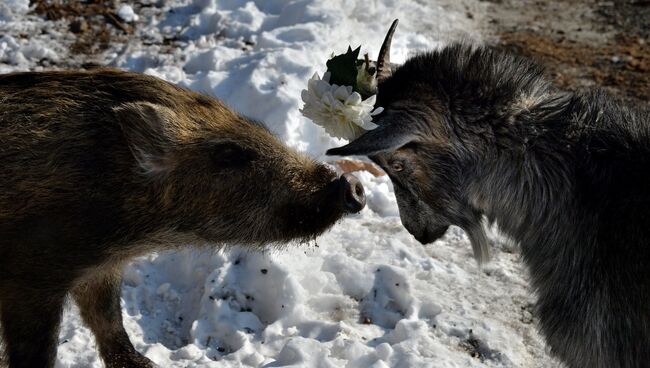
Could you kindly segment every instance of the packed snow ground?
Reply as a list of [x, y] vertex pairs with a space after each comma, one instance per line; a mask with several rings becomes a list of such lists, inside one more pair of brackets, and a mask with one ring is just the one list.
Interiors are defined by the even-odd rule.
[[[472, 257], [470, 244], [461, 229], [452, 228], [444, 238], [429, 246], [420, 245], [401, 225], [389, 178], [359, 172], [368, 196], [368, 206], [359, 215], [349, 216], [313, 243], [255, 254], [236, 247], [228, 251], [188, 251], [157, 253], [137, 260], [125, 268], [122, 301], [125, 326], [136, 348], [162, 367], [554, 367], [558, 365], [548, 356], [530, 311], [534, 298], [528, 290], [525, 273], [515, 248], [495, 235], [492, 262], [480, 270]], [[401, 19], [392, 47], [392, 61], [401, 62], [412, 53], [440, 46], [452, 38], [480, 39], [476, 25], [480, 21], [481, 5], [478, 1], [358, 0], [316, 1], [164, 0], [147, 7], [119, 7], [119, 13], [127, 22], [140, 22], [135, 37], [101, 55], [101, 63], [150, 74], [220, 98], [244, 114], [263, 121], [288, 144], [316, 158], [326, 160], [325, 149], [345, 143], [328, 137], [323, 130], [300, 115], [300, 93], [315, 70], [322, 74], [326, 58], [352, 44], [375, 56], [391, 20]], [[28, 14], [28, 0], [4, 0], [0, 5], [0, 72], [42, 69], [47, 61], [64, 66], [71, 40], [65, 21], [49, 22]], [[82, 325], [77, 308], [71, 303], [63, 318], [56, 367], [101, 367], [91, 332]], [[466, 7], [470, 7], [474, 17], [467, 18]]]

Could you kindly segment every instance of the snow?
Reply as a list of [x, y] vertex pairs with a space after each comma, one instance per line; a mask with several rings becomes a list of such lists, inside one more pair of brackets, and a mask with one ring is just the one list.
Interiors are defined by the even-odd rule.
[[0, 3], [0, 22], [4, 22], [13, 21], [17, 19], [21, 16], [27, 13], [29, 9], [29, 0], [4, 0], [3, 3]]
[[[534, 299], [527, 286], [527, 277], [514, 247], [495, 233], [492, 262], [481, 269], [476, 264], [467, 238], [460, 228], [452, 228], [443, 239], [426, 246], [420, 245], [401, 225], [390, 179], [360, 172], [369, 203], [360, 214], [347, 217], [312, 243], [254, 253], [235, 246], [230, 250], [198, 251], [187, 245], [187, 251], [154, 253], [130, 263], [124, 271], [122, 303], [125, 328], [137, 349], [162, 367], [551, 367], [558, 365], [547, 354], [530, 309]], [[317, 1], [168, 0], [148, 9], [122, 5], [117, 14], [128, 23], [139, 13], [142, 26], [127, 44], [109, 49], [102, 57], [103, 63], [156, 76], [217, 97], [244, 114], [265, 122], [287, 144], [319, 160], [329, 160], [324, 151], [345, 142], [329, 137], [322, 128], [300, 115], [301, 92], [314, 72], [324, 73], [326, 58], [351, 46], [375, 56], [392, 19], [401, 19], [393, 41], [392, 62], [401, 62], [414, 52], [439, 47], [452, 38], [481, 39], [477, 31], [482, 6], [478, 0], [397, 1], [391, 0], [363, 1], [351, 0]], [[45, 22], [27, 13], [29, 1], [9, 0], [0, 5], [0, 72], [43, 69], [42, 62], [72, 59], [66, 50], [71, 40], [64, 31], [66, 23]], [[81, 322], [77, 307], [69, 303], [60, 331], [56, 368], [102, 367], [91, 332]], [[170, 47], [162, 41], [180, 35]], [[475, 17], [467, 19], [465, 6], [470, 7]]]
[[30, 69], [42, 69], [42, 65], [37, 65], [38, 61], [58, 62], [66, 53], [67, 45], [72, 42], [71, 36], [62, 31], [68, 29], [61, 21], [53, 22], [45, 22], [41, 19], [29, 14], [29, 0], [2, 0], [0, 4], [0, 73], [5, 73], [13, 71], [24, 71]]
[[122, 4], [119, 8], [117, 12], [117, 14], [120, 18], [126, 22], [130, 22], [137, 21], [139, 18], [137, 14], [136, 14], [131, 6], [127, 4]]

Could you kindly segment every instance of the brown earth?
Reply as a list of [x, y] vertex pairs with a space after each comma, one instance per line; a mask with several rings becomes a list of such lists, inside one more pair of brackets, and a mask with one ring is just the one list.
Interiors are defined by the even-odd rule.
[[587, 86], [598, 85], [608, 90], [612, 93], [628, 99], [637, 99], [645, 102], [650, 101], [650, 47], [644, 43], [642, 38], [621, 34], [617, 35], [617, 42], [600, 46], [589, 46], [564, 39], [557, 41], [543, 35], [534, 34], [527, 32], [501, 34], [501, 45], [508, 50], [540, 60], [547, 68], [548, 72], [555, 80], [559, 86], [568, 89], [579, 89]]
[[34, 7], [32, 11], [50, 21], [67, 20], [69, 25], [69, 31], [75, 35], [75, 41], [70, 47], [70, 52], [74, 55], [83, 55], [87, 57], [101, 53], [110, 47], [111, 43], [126, 41], [126, 35], [132, 33], [132, 27], [122, 22], [115, 12], [118, 4], [117, 0], [93, 0], [83, 1], [49, 0], [30, 0], [30, 6]]
[[547, 68], [548, 73], [560, 87], [571, 90], [599, 87], [630, 101], [650, 105], [650, 1], [638, 0], [599, 1], [590, 0], [530, 1], [503, 0], [490, 2], [487, 7], [488, 29], [494, 36], [489, 42], [512, 52], [536, 59]]

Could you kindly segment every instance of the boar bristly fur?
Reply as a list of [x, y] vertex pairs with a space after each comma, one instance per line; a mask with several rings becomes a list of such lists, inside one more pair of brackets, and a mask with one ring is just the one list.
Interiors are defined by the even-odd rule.
[[52, 367], [56, 352], [57, 329], [64, 299], [71, 293], [80, 308], [81, 315], [96, 337], [100, 353], [108, 367], [148, 367], [152, 364], [134, 350], [122, 326], [120, 303], [120, 266], [129, 259], [152, 250], [191, 244], [237, 244], [256, 250], [265, 244], [310, 240], [331, 226], [347, 210], [341, 201], [341, 183], [329, 168], [289, 149], [260, 124], [231, 111], [216, 99], [197, 94], [150, 76], [102, 69], [83, 72], [18, 73], [0, 76], [0, 323], [4, 339], [5, 360], [9, 367]]
[[650, 361], [650, 141], [650, 112], [602, 92], [570, 93], [557, 90], [544, 78], [542, 68], [531, 61], [490, 48], [453, 44], [442, 49], [412, 57], [379, 84], [377, 102], [385, 110], [376, 120], [380, 126], [347, 145], [329, 152], [335, 154], [366, 154], [384, 168], [393, 181], [403, 224], [414, 236], [426, 244], [442, 236], [449, 225], [458, 225], [467, 232], [479, 261], [486, 261], [488, 247], [483, 218], [496, 222], [501, 230], [518, 243], [538, 297], [536, 308], [541, 330], [554, 354], [571, 368], [646, 368]]

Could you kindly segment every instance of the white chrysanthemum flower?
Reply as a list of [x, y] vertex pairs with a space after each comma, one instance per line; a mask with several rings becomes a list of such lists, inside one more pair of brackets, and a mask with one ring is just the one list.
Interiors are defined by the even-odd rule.
[[307, 89], [302, 91], [301, 95], [304, 105], [301, 111], [303, 115], [324, 128], [328, 134], [334, 137], [353, 140], [366, 131], [374, 129], [378, 126], [372, 122], [372, 116], [379, 113], [384, 109], [378, 108], [373, 111], [376, 94], [364, 100], [358, 92], [354, 92], [352, 86], [341, 86], [329, 84], [330, 73], [325, 73], [322, 79], [316, 72], [313, 77], [309, 80]]

